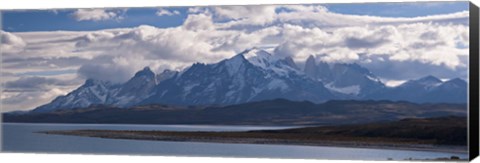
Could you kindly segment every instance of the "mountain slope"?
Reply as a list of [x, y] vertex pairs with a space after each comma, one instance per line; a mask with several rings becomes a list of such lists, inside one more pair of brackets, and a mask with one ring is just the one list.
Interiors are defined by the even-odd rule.
[[317, 102], [325, 101], [334, 97], [320, 82], [309, 79], [294, 67], [293, 68], [290, 59], [279, 59], [262, 50], [256, 49], [249, 49], [229, 59], [227, 59], [215, 64], [205, 64], [197, 63], [193, 65], [185, 71], [177, 76], [163, 81], [156, 89], [154, 95], [141, 103], [142, 104], [161, 103], [183, 105], [198, 105], [221, 104], [219, 105], [234, 104], [268, 99], [283, 98], [293, 100], [307, 100]]
[[111, 82], [89, 79], [81, 86], [75, 90], [64, 96], [59, 96], [50, 103], [40, 106], [33, 110], [35, 112], [45, 112], [57, 110], [80, 108], [90, 107], [90, 105], [101, 104], [105, 104], [123, 107], [134, 105], [150, 96], [151, 92], [156, 85], [155, 74], [147, 67], [137, 73], [130, 80], [123, 84], [112, 84]]
[[181, 106], [194, 105], [208, 106], [216, 105], [220, 106], [281, 98], [296, 101], [307, 101], [315, 103], [321, 103], [331, 99], [343, 100], [347, 99], [366, 100], [384, 100], [407, 101], [419, 103], [467, 103], [467, 83], [461, 79], [454, 79], [444, 82], [433, 76], [429, 76], [415, 80], [411, 80], [397, 87], [387, 87], [369, 70], [357, 64], [317, 62], [314, 56], [310, 56], [305, 63], [304, 69], [299, 69], [291, 57], [279, 58], [261, 49], [253, 48], [244, 51], [233, 57], [211, 64], [196, 63], [181, 71], [165, 70], [157, 75], [147, 67], [137, 73], [127, 82], [119, 84], [113, 84], [109, 82], [89, 79], [80, 87], [64, 96], [60, 96], [48, 104], [37, 107], [33, 112], [46, 112], [65, 109], [82, 108], [98, 104], [115, 106], [124, 108], [137, 105], [154, 104], [168, 104]]
[[107, 103], [107, 99], [110, 95], [111, 91], [112, 90], [117, 88], [117, 86], [110, 83], [111, 82], [99, 81], [101, 80], [88, 79], [82, 86], [64, 96], [60, 96], [56, 98], [51, 102], [47, 104], [40, 106], [33, 110], [35, 112], [46, 112], [63, 109], [83, 108], [95, 104], [103, 104]]
[[380, 100], [384, 99], [393, 100], [399, 100], [415, 102], [422, 103], [467, 103], [467, 83], [463, 80], [458, 78], [443, 82], [439, 79], [433, 76], [428, 76], [414, 80], [410, 80], [396, 87], [386, 89], [370, 96], [369, 99], [373, 99]]
[[357, 64], [337, 63], [330, 64], [325, 62], [321, 62], [317, 63], [314, 56], [310, 56], [307, 60], [305, 66], [304, 71], [306, 75], [313, 79], [315, 79], [323, 82], [327, 88], [334, 92], [337, 92], [343, 94], [350, 95], [350, 98], [361, 98], [380, 90], [385, 88], [385, 85], [381, 82], [379, 78], [377, 77], [367, 69]]
[[150, 96], [154, 87], [156, 86], [156, 79], [155, 74], [151, 71], [149, 67], [145, 67], [144, 69], [136, 73], [130, 80], [123, 84], [119, 88], [117, 92], [112, 92], [111, 98], [109, 98], [106, 104], [112, 104], [118, 106], [129, 106], [134, 105]]
[[194, 108], [187, 106], [182, 107], [169, 105], [150, 105], [134, 106], [126, 108], [121, 108], [110, 106], [95, 105], [87, 108], [68, 110], [59, 110], [45, 113], [27, 114], [4, 114], [4, 122], [28, 122], [61, 123], [121, 123], [126, 124], [130, 123], [135, 124], [217, 124], [226, 125], [230, 124], [243, 125], [301, 125], [324, 124], [357, 124], [370, 122], [389, 121], [413, 117], [417, 117], [466, 116], [467, 114], [466, 104], [419, 104], [407, 102], [377, 101], [337, 100], [318, 104], [306, 101], [299, 102], [282, 99], [269, 100], [252, 102], [225, 106], [196, 107]]

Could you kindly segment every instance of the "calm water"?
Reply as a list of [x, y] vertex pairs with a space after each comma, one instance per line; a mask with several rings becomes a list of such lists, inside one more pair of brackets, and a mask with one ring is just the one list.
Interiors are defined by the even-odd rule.
[[450, 153], [400, 150], [370, 149], [354, 148], [332, 147], [320, 147], [289, 145], [273, 145], [239, 144], [209, 143], [187, 142], [151, 141], [133, 140], [105, 139], [74, 136], [49, 135], [37, 133], [37, 131], [58, 130], [91, 129], [132, 130], [159, 130], [182, 131], [238, 131], [262, 129], [281, 129], [290, 127], [225, 126], [185, 125], [116, 125], [82, 124], [19, 124], [11, 123], [2, 125], [2, 150], [9, 152], [28, 152], [51, 153], [120, 154], [157, 155], [200, 156], [241, 157], [286, 158], [334, 159], [350, 159], [385, 160], [390, 157], [396, 160], [402, 160], [410, 157], [419, 159], [428, 158], [449, 157], [453, 155], [459, 156], [462, 158], [467, 158], [467, 153]]

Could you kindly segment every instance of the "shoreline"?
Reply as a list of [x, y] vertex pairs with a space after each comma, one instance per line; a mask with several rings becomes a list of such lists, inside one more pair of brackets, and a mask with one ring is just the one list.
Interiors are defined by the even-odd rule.
[[262, 133], [257, 133], [249, 131], [243, 132], [186, 132], [164, 131], [143, 131], [109, 130], [57, 130], [53, 131], [41, 131], [37, 133], [59, 135], [91, 137], [110, 139], [144, 140], [151, 141], [165, 141], [188, 142], [220, 143], [243, 144], [285, 145], [296, 145], [322, 147], [356, 148], [396, 150], [423, 151], [453, 153], [463, 154], [468, 153], [467, 146], [443, 145], [437, 145], [425, 143], [417, 144], [412, 143], [412, 140], [407, 141], [398, 139], [384, 139], [380, 140], [379, 138], [361, 138], [361, 140], [351, 141], [359, 138], [344, 137], [340, 138], [336, 137], [327, 137], [321, 136], [317, 138], [312, 138], [307, 135], [298, 134], [294, 135], [290, 134], [283, 134], [275, 133], [275, 135]]
[[308, 124], [302, 125], [304, 124], [294, 125], [272, 124], [221, 124], [223, 123], [217, 124], [207, 124], [209, 123], [201, 124], [194, 124], [182, 123], [162, 124], [140, 123], [77, 123], [55, 122], [0, 122], [0, 124], [15, 125], [27, 124], [30, 125], [82, 125], [103, 126], [108, 125], [129, 126], [201, 126], [228, 127], [232, 127], [230, 126], [239, 127], [270, 127], [277, 128], [275, 127], [282, 128], [295, 128], [308, 127], [327, 126], [332, 124]]

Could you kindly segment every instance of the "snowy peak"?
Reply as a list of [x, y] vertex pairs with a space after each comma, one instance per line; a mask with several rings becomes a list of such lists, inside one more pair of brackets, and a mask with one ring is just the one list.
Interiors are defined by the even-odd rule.
[[441, 87], [443, 89], [450, 89], [463, 88], [467, 88], [468, 83], [465, 81], [459, 78], [456, 78], [452, 79], [442, 83], [439, 87]]
[[[155, 74], [151, 71], [149, 67], [146, 67], [142, 70], [137, 72], [134, 76], [134, 77], [125, 83], [121, 85], [120, 89], [116, 97], [127, 96], [133, 96], [140, 97], [148, 95], [148, 94], [153, 88], [156, 84], [155, 79]], [[118, 101], [118, 99], [114, 99], [114, 101]], [[130, 98], [134, 98], [136, 97], [132, 97]], [[113, 102], [116, 103], [118, 102]]]
[[146, 98], [150, 95], [157, 83], [155, 75], [148, 66], [142, 70], [137, 72], [130, 80], [123, 84], [119, 88], [117, 93], [116, 89], [111, 91], [111, 95], [107, 102], [107, 103], [116, 105], [117, 106], [129, 106], [133, 105]]
[[278, 60], [276, 57], [265, 51], [257, 48], [254, 48], [246, 50], [245, 51], [241, 53], [249, 62], [256, 66], [258, 66], [264, 68], [270, 67], [272, 65]]
[[429, 74], [428, 76], [413, 80], [410, 80], [403, 84], [399, 86], [387, 89], [371, 97], [374, 99], [381, 99], [411, 101], [411, 102], [426, 103], [438, 102], [443, 103], [463, 103], [467, 102], [467, 83], [461, 79], [457, 78], [449, 80], [450, 81], [443, 82], [438, 78]]
[[402, 87], [422, 87], [425, 89], [430, 89], [430, 88], [438, 86], [443, 83], [441, 80], [436, 77], [432, 76], [433, 75], [429, 75], [415, 80], [410, 80], [399, 86]]
[[33, 112], [47, 112], [62, 109], [70, 109], [87, 107], [93, 104], [106, 104], [107, 99], [109, 95], [111, 89], [112, 89], [116, 86], [106, 81], [92, 79], [88, 79], [82, 86], [64, 96], [59, 96], [49, 103], [38, 107], [33, 110]]
[[443, 82], [439, 79], [431, 75], [428, 75], [428, 76], [421, 78], [415, 81], [418, 83], [425, 85], [435, 85]]
[[222, 61], [215, 65], [220, 65], [225, 64], [229, 68], [227, 68], [230, 74], [237, 72], [239, 68], [243, 67], [247, 65], [259, 68], [261, 70], [267, 72], [271, 72], [276, 75], [281, 76], [287, 76], [292, 73], [297, 74], [303, 74], [298, 67], [291, 57], [286, 57], [282, 59], [278, 57], [271, 54], [264, 50], [256, 48], [251, 48], [253, 49], [248, 49], [229, 59]]
[[[139, 71], [128, 81], [120, 86], [119, 93], [115, 95], [118, 97], [123, 96], [138, 96], [138, 97], [147, 95], [150, 90], [156, 85], [155, 75], [151, 70], [149, 67], [145, 67], [143, 70]], [[118, 99], [114, 99], [115, 102]]]
[[[361, 66], [356, 63], [336, 63], [331, 66], [333, 71], [338, 74], [354, 73], [363, 75], [364, 76], [368, 76], [372, 78], [378, 78], [372, 74], [369, 70]], [[371, 80], [375, 80], [377, 79], [373, 79]]]
[[80, 87], [91, 87], [101, 85], [110, 85], [110, 82], [100, 80], [94, 79], [87, 79], [83, 85]]
[[171, 78], [175, 76], [179, 73], [178, 71], [168, 70], [170, 69], [165, 69], [164, 71], [156, 76], [157, 83], [159, 83], [163, 81]]
[[145, 77], [151, 79], [153, 79], [155, 77], [155, 73], [149, 68], [151, 67], [146, 67], [142, 70], [137, 72], [134, 76], [134, 78], [139, 77]]
[[179, 75], [173, 80], [167, 80], [158, 84], [155, 90], [155, 94], [143, 101], [141, 104], [157, 103], [186, 105], [233, 104], [270, 99], [282, 98], [286, 99], [303, 101], [306, 100], [318, 102], [325, 101], [334, 97], [321, 83], [308, 78], [301, 72], [295, 69], [296, 65], [291, 58], [280, 59], [260, 49], [253, 48], [246, 50], [231, 58], [212, 64], [195, 64]]
[[111, 82], [93, 79], [87, 79], [83, 85], [64, 96], [60, 96], [49, 103], [38, 107], [33, 111], [38, 112], [45, 112], [64, 109], [84, 108], [93, 105], [99, 104], [112, 105], [122, 107], [132, 105], [149, 96], [156, 84], [155, 79], [155, 74], [147, 67], [138, 72], [128, 81], [122, 84], [112, 84]]
[[457, 85], [467, 85], [467, 82], [464, 80], [459, 78], [456, 78], [449, 80], [444, 83], [449, 83]]
[[155, 74], [149, 67], [145, 67], [144, 69], [139, 71], [135, 73], [134, 77], [133, 77], [128, 81], [123, 85], [143, 84], [150, 83], [156, 84], [156, 79]]
[[212, 65], [217, 68], [220, 67], [224, 67], [227, 71], [230, 77], [234, 75], [241, 70], [242, 66], [243, 68], [245, 64], [249, 63], [245, 58], [242, 53], [240, 53], [231, 58], [227, 59], [215, 64]]
[[229, 59], [229, 62], [235, 62], [231, 64], [233, 68], [237, 68], [240, 64], [246, 61], [254, 66], [258, 67], [263, 70], [268, 71], [281, 76], [287, 76], [292, 73], [302, 74], [294, 62], [292, 58], [288, 57], [281, 59], [271, 54], [264, 50], [256, 48], [251, 48], [253, 49], [248, 49], [242, 52], [233, 58]]
[[272, 55], [264, 50], [254, 47], [255, 48], [247, 49], [239, 54], [243, 56], [247, 59], [254, 58], [264, 58], [269, 59], [267, 58], [274, 57]]
[[384, 84], [374, 75], [367, 69], [355, 63], [330, 63], [322, 62], [316, 63], [316, 58], [312, 55], [308, 57], [305, 63], [304, 73], [309, 77], [316, 80], [323, 82], [327, 88], [334, 92], [361, 97], [362, 97], [384, 88]]

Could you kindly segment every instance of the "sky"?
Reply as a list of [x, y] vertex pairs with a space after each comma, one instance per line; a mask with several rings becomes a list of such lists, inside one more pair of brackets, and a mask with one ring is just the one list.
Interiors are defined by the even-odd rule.
[[148, 65], [158, 74], [166, 69], [180, 70], [196, 62], [213, 63], [231, 57], [244, 50], [254, 47], [263, 48], [279, 57], [291, 57], [300, 65], [311, 55], [315, 55], [317, 60], [333, 63], [357, 63], [369, 69], [386, 83], [392, 85], [429, 75], [433, 75], [443, 79], [460, 78], [467, 79], [468, 61], [468, 2], [419, 2], [413, 3], [322, 4], [308, 5], [220, 6], [190, 7], [78, 9], [60, 10], [20, 10], [2, 11], [2, 27], [0, 31], [2, 58], [1, 80], [3, 91], [1, 95], [3, 111], [28, 110], [49, 102], [59, 95], [63, 95], [78, 87], [88, 78], [106, 80], [116, 83], [126, 82], [137, 71]]

